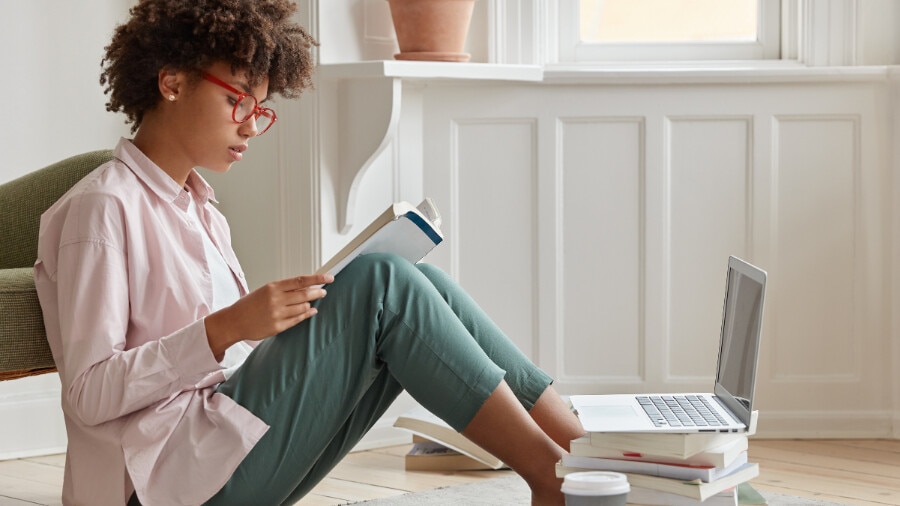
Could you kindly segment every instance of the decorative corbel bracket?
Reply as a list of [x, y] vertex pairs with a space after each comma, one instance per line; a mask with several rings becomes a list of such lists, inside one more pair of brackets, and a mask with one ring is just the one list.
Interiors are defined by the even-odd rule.
[[353, 227], [358, 188], [363, 177], [374, 162], [397, 138], [401, 100], [402, 79], [391, 77], [368, 77], [356, 79], [342, 79], [337, 84], [337, 134], [339, 138], [337, 194], [337, 223], [340, 234], [346, 234]]
[[398, 140], [402, 97], [404, 80], [416, 82], [454, 80], [487, 81], [517, 81], [534, 82], [543, 80], [543, 71], [541, 67], [530, 65], [491, 65], [485, 64], [387, 60], [339, 64], [320, 65], [318, 88], [321, 99], [319, 112], [320, 124], [323, 128], [321, 146], [327, 146], [327, 158], [336, 164], [335, 178], [337, 230], [341, 234], [347, 234], [353, 227], [357, 200], [357, 194], [361, 180], [386, 149]]

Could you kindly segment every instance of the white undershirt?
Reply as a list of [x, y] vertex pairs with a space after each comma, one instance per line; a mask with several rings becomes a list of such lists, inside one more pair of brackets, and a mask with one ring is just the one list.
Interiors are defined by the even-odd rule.
[[[188, 208], [189, 218], [193, 220], [195, 225], [201, 228], [205, 253], [212, 277], [213, 291], [212, 312], [231, 305], [240, 298], [240, 292], [231, 270], [221, 253], [216, 248], [202, 224], [203, 222], [199, 215], [198, 208], [193, 198], [189, 198]], [[243, 364], [252, 349], [249, 345], [242, 341], [233, 345], [226, 350], [224, 357], [220, 364], [225, 367], [224, 372], [226, 379], [230, 378], [233, 373]]]

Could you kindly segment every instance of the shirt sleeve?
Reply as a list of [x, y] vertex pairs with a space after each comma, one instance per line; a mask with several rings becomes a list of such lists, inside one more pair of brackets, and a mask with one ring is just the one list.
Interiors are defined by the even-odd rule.
[[57, 309], [64, 364], [62, 377], [63, 392], [76, 415], [87, 425], [96, 425], [144, 408], [181, 391], [197, 388], [208, 375], [221, 369], [209, 348], [203, 320], [199, 319], [172, 333], [128, 349], [126, 343], [130, 322], [130, 303], [128, 254], [121, 236], [124, 224], [115, 202], [100, 201], [72, 210], [72, 228], [91, 222], [90, 233], [81, 233], [60, 244], [56, 265]]

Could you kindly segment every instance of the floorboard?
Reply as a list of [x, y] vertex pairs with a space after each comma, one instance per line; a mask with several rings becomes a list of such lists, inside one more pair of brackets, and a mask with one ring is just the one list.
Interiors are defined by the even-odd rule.
[[[757, 489], [862, 506], [900, 505], [900, 440], [764, 440], [752, 439], [750, 443], [750, 461], [760, 462], [760, 476], [752, 482]], [[402, 459], [411, 445], [398, 446], [351, 453], [297, 505], [302, 506], [331, 506], [372, 499], [386, 498], [440, 487], [510, 475], [512, 471], [426, 472], [405, 472]], [[59, 506], [65, 459], [64, 454], [0, 462], [0, 506]]]

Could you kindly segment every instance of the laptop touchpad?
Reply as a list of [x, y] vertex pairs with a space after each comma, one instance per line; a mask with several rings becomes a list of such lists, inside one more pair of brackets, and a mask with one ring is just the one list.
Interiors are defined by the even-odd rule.
[[586, 406], [579, 408], [579, 414], [583, 417], [610, 419], [615, 419], [620, 420], [637, 418], [638, 416], [632, 406], [627, 404], [625, 405]]

